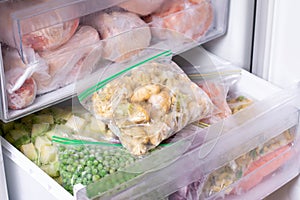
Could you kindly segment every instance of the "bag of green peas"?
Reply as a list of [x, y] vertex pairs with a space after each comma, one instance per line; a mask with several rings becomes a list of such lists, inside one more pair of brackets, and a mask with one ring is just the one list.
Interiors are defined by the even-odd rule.
[[86, 186], [87, 195], [91, 197], [98, 196], [109, 196], [130, 187], [138, 182], [147, 173], [158, 170], [170, 164], [186, 151], [191, 144], [193, 138], [187, 138], [176, 142], [160, 144], [155, 150], [150, 151], [147, 155], [139, 156], [134, 156], [120, 144], [100, 142], [78, 140], [53, 136], [51, 141], [56, 144], [57, 144], [60, 164], [59, 169], [63, 187], [71, 193], [73, 192], [73, 188], [77, 183]]
[[126, 167], [132, 164], [138, 158], [133, 156], [127, 151], [123, 148], [121, 144], [116, 144], [100, 142], [87, 141], [79, 140], [75, 140], [53, 136], [52, 141], [58, 145], [58, 149], [60, 166], [60, 174], [62, 178], [62, 184], [65, 189], [72, 193], [74, 185], [81, 184], [86, 186], [107, 176], [116, 172], [121, 169]]

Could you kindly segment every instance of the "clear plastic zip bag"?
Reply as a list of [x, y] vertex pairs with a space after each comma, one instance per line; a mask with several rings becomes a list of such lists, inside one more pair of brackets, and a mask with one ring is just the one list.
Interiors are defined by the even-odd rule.
[[88, 88], [82, 89], [78, 96], [81, 103], [86, 108], [98, 118], [106, 122], [114, 134], [118, 136], [123, 146], [129, 150], [133, 155], [141, 155], [158, 146], [161, 142], [191, 123], [197, 121], [210, 115], [213, 106], [211, 101], [205, 92], [189, 79], [185, 73], [173, 62], [168, 58], [161, 59], [160, 57], [171, 54], [168, 50], [153, 57], [130, 66], [117, 66], [119, 70], [117, 70], [109, 76]]
[[[52, 141], [58, 145], [58, 150], [60, 166], [59, 168], [63, 187], [71, 193], [75, 184], [81, 184], [86, 186], [92, 183], [109, 176], [112, 174], [117, 172], [118, 170], [126, 167], [133, 163], [137, 158], [133, 156], [127, 151], [123, 148], [121, 144], [115, 144], [102, 142], [98, 142], [78, 140], [63, 138], [54, 136]], [[103, 191], [110, 189], [111, 188], [102, 188]]]

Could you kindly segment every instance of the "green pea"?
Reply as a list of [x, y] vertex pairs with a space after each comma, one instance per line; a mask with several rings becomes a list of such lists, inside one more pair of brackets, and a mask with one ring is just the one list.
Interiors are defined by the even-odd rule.
[[109, 153], [106, 149], [104, 152], [103, 150], [103, 155], [108, 155]]
[[102, 170], [103, 168], [103, 166], [100, 162], [100, 164], [98, 164], [97, 168], [99, 169], [97, 170]]
[[99, 162], [98, 160], [94, 160], [93, 163], [94, 166], [96, 166], [100, 163]]
[[72, 165], [68, 165], [66, 169], [67, 171], [72, 172], [73, 166]]
[[107, 173], [107, 171], [103, 170], [101, 170], [100, 173], [99, 173], [101, 177], [104, 177]]
[[94, 168], [93, 170], [92, 168], [92, 174], [94, 175], [98, 174], [98, 170]]
[[78, 178], [76, 181], [76, 183], [82, 183], [82, 178]]
[[92, 180], [92, 175], [91, 174], [87, 174], [86, 179], [88, 180]]
[[86, 162], [87, 166], [89, 166], [89, 167], [93, 165], [93, 161], [89, 160]]
[[94, 182], [100, 179], [100, 176], [98, 175], [93, 175], [92, 180]]

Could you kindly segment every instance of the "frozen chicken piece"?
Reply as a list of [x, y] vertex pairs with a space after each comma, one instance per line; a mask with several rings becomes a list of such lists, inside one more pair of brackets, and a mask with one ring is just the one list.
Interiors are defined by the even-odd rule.
[[38, 54], [34, 52], [32, 48], [24, 48], [26, 51], [26, 55], [25, 59], [27, 64], [23, 63], [19, 55], [17, 50], [13, 48], [6, 47], [2, 49], [3, 51], [3, 61], [6, 83], [5, 87], [6, 87], [7, 96], [10, 109], [21, 109], [26, 107], [31, 104], [34, 100], [37, 92], [37, 83], [41, 81], [45, 81], [50, 79], [50, 75], [48, 73], [48, 67], [43, 59], [40, 58]]
[[[0, 41], [12, 47], [19, 49], [22, 47], [20, 46], [30, 47], [38, 51], [55, 49], [69, 40], [75, 32], [77, 28], [79, 23], [79, 19], [74, 19], [66, 22], [62, 22], [60, 14], [54, 11], [47, 15], [47, 24], [45, 18], [35, 18], [35, 20], [30, 22], [30, 24], [22, 24], [22, 27], [33, 27], [33, 31], [28, 33], [24, 33], [24, 35], [21, 35], [21, 39], [16, 35], [18, 30], [15, 30], [16, 24], [13, 20], [12, 15], [17, 11], [33, 6], [37, 5], [48, 0], [25, 0], [23, 1], [8, 1], [0, 3]], [[43, 27], [41, 28], [34, 28], [36, 27]], [[68, 11], [72, 12], [73, 10]], [[22, 45], [20, 44], [22, 41]]]
[[82, 26], [67, 43], [63, 45], [55, 50], [51, 51], [46, 51], [40, 52], [41, 57], [44, 59], [49, 66], [49, 73], [51, 77], [51, 81], [38, 82], [38, 93], [40, 94], [51, 91], [69, 84], [86, 75], [90, 73], [95, 65], [98, 61], [101, 55], [102, 50], [98, 33], [95, 29], [90, 26]]
[[126, 1], [118, 5], [120, 7], [131, 12], [138, 14], [142, 16], [148, 15], [159, 9], [162, 4], [165, 1], [163, 0], [128, 0], [130, 1]]
[[[208, 116], [212, 110], [212, 103], [206, 93], [188, 78], [186, 74], [173, 62], [152, 62], [141, 65], [137, 68], [133, 69], [128, 73], [110, 82], [101, 89], [93, 94], [91, 101], [93, 109], [92, 111], [96, 117], [105, 121], [114, 134], [118, 136], [122, 144], [134, 155], [142, 155], [159, 145], [161, 141], [168, 138], [185, 127], [187, 125]], [[91, 107], [89, 104], [85, 106]]]
[[152, 32], [155, 37], [162, 38], [168, 38], [178, 34], [178, 33], [187, 38], [197, 40], [206, 33], [212, 23], [213, 19], [213, 11], [211, 3], [207, 0], [169, 0], [164, 3], [160, 10], [145, 18], [145, 21], [149, 22]]
[[13, 110], [22, 109], [32, 104], [34, 101], [36, 97], [37, 86], [33, 78], [28, 78], [19, 89], [12, 93], [7, 93], [8, 103], [8, 107]]
[[95, 27], [99, 31], [101, 39], [106, 40], [103, 43], [103, 57], [108, 60], [120, 62], [128, 59], [132, 56], [136, 54], [140, 51], [149, 46], [151, 38], [151, 34], [149, 26], [138, 16], [134, 13], [113, 11], [115, 12], [107, 13], [100, 12], [87, 17], [83, 22]]

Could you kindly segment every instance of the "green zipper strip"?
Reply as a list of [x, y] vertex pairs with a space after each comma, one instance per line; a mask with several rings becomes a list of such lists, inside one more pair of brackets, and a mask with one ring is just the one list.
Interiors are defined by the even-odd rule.
[[87, 89], [80, 94], [79, 93], [78, 98], [80, 102], [86, 98], [106, 85], [107, 83], [108, 82], [114, 79], [128, 71], [150, 61], [162, 56], [168, 56], [172, 55], [172, 52], [169, 50], [168, 50], [161, 53], [151, 57], [145, 60], [131, 66], [115, 74], [114, 75], [107, 78], [102, 81], [99, 82], [95, 85]]
[[[123, 147], [123, 145], [118, 143], [111, 143], [101, 142], [89, 141], [73, 139], [65, 138], [56, 136], [52, 136], [52, 142], [57, 143], [68, 145], [84, 145], [88, 144], [95, 145], [112, 146], [117, 147]], [[172, 144], [173, 143], [167, 143], [163, 144], [158, 145], [160, 146], [168, 146]]]
[[123, 147], [122, 144], [114, 143], [116, 144], [112, 143], [99, 142], [89, 141], [80, 140], [65, 138], [54, 136], [52, 136], [52, 142], [63, 144], [70, 145], [81, 145], [88, 144], [99, 145], [108, 146]]

